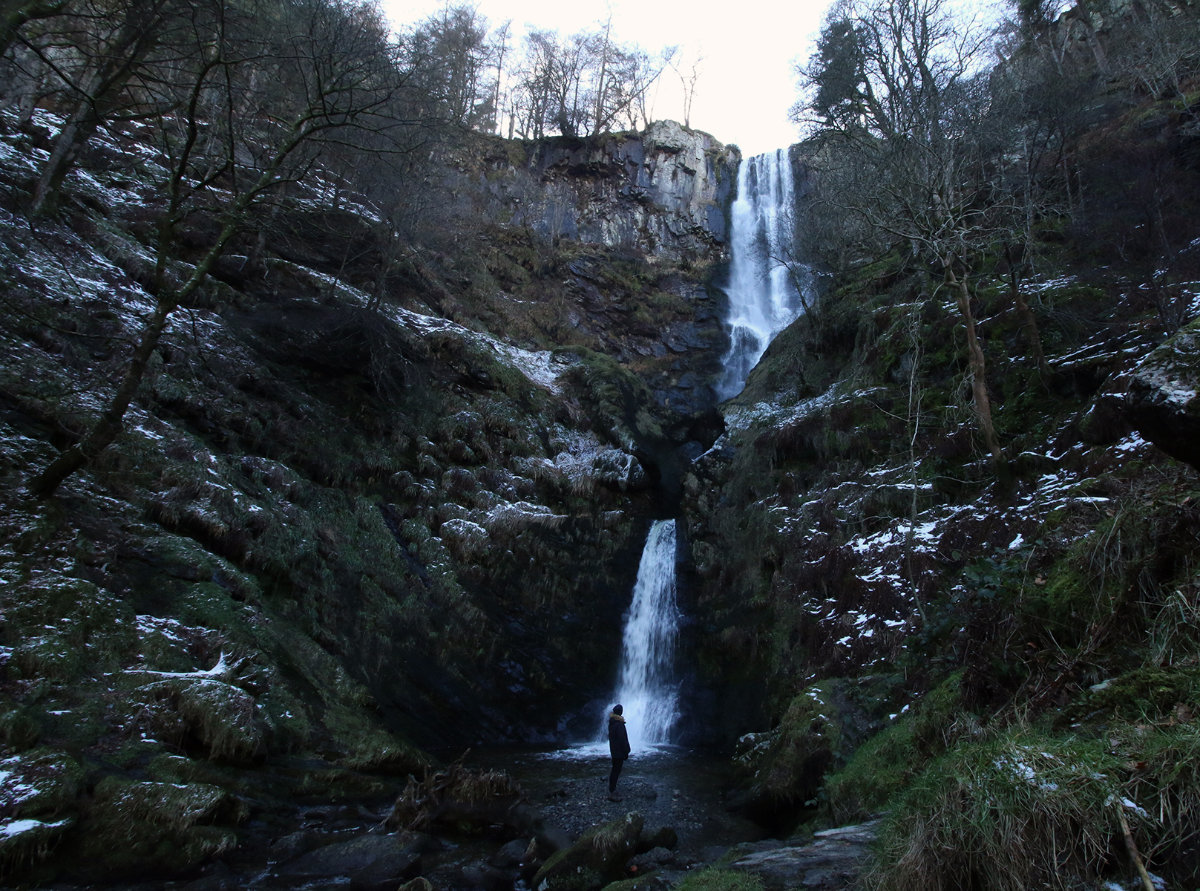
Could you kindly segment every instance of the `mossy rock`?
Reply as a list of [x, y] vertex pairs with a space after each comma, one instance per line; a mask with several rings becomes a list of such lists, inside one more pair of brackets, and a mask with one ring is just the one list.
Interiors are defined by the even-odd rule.
[[595, 828], [586, 833], [573, 845], [552, 855], [535, 874], [532, 884], [535, 891], [591, 891], [604, 887], [607, 883], [624, 878], [626, 863], [636, 854], [644, 822], [640, 814], [632, 811], [624, 817]]
[[833, 702], [828, 684], [808, 688], [792, 699], [778, 726], [768, 733], [749, 735], [743, 738], [743, 747], [736, 757], [740, 770], [751, 778], [741, 798], [740, 807], [755, 819], [781, 825], [792, 822], [803, 808], [813, 806], [825, 773], [834, 763], [840, 736], [839, 714]]
[[11, 586], [1, 600], [7, 633], [17, 641], [10, 662], [25, 678], [42, 678], [65, 682], [77, 679], [87, 671], [111, 664], [116, 654], [135, 643], [129, 608], [90, 581], [46, 573], [38, 579]]
[[707, 868], [688, 875], [675, 887], [676, 891], [764, 891], [765, 887], [761, 879], [757, 876], [738, 871], [719, 868]]
[[1192, 665], [1181, 668], [1149, 665], [1140, 667], [1093, 686], [1067, 708], [1062, 720], [1064, 724], [1077, 722], [1158, 720], [1172, 717], [1179, 709], [1189, 716], [1200, 698], [1200, 667]]
[[[604, 891], [668, 891], [675, 886], [669, 878], [655, 873], [630, 878], [604, 885]], [[719, 891], [725, 891], [729, 886], [721, 885]]]
[[297, 789], [300, 794], [320, 797], [330, 801], [376, 799], [383, 800], [396, 793], [396, 783], [385, 778], [355, 770], [323, 765], [305, 771], [299, 776]]
[[38, 817], [55, 818], [74, 808], [83, 778], [83, 770], [74, 759], [63, 753], [42, 748], [0, 760], [0, 813], [13, 817]]
[[83, 770], [73, 758], [63, 753], [46, 749], [37, 749], [0, 760], [0, 876], [19, 872], [36, 866], [47, 858], [63, 836], [75, 824], [78, 796], [83, 777]]
[[51, 821], [17, 817], [13, 818], [0, 818], [0, 878], [34, 866], [47, 858], [62, 837], [75, 823], [70, 817]]
[[20, 752], [35, 746], [43, 733], [38, 709], [28, 705], [15, 705], [0, 711], [0, 743], [12, 751]]
[[970, 728], [976, 725], [975, 717], [961, 710], [961, 672], [956, 672], [922, 697], [920, 701], [861, 745], [842, 768], [827, 778], [822, 794], [836, 824], [842, 824], [868, 818], [883, 810], [894, 796], [904, 790], [924, 765], [942, 754], [953, 740], [957, 728]]
[[252, 696], [238, 687], [211, 677], [169, 677], [139, 687], [135, 695], [145, 706], [145, 715], [151, 729], [164, 741], [186, 747], [198, 746], [208, 757], [246, 762], [263, 752], [264, 728]]
[[132, 782], [108, 776], [96, 786], [92, 806], [83, 825], [80, 868], [85, 874], [111, 876], [150, 873], [166, 876], [184, 871], [235, 846], [237, 837], [231, 829], [213, 824], [223, 819], [236, 819], [240, 813], [235, 800], [220, 788], [208, 784], [186, 783]]

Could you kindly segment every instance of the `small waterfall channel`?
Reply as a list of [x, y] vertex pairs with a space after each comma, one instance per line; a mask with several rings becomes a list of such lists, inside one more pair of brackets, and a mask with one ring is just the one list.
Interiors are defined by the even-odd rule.
[[730, 333], [730, 347], [723, 360], [724, 373], [717, 387], [717, 399], [724, 400], [740, 393], [750, 372], [762, 356], [773, 338], [799, 315], [802, 303], [793, 273], [800, 270], [794, 258], [794, 223], [795, 191], [791, 164], [786, 150], [780, 150], [743, 160], [739, 166], [737, 196], [731, 211], [731, 268], [726, 292], [729, 303], [727, 322]]
[[[623, 704], [631, 746], [635, 750], [671, 743], [671, 732], [679, 714], [674, 658], [680, 618], [676, 602], [676, 523], [674, 519], [655, 521], [648, 534], [641, 558], [630, 607], [625, 619], [621, 661], [613, 702]], [[607, 737], [607, 715], [601, 737]]]

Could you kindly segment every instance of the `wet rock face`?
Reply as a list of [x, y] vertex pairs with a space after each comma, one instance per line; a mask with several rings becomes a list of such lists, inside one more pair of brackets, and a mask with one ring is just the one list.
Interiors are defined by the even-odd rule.
[[1200, 350], [1200, 322], [1193, 322], [1149, 355], [1130, 373], [1124, 403], [1124, 413], [1132, 425], [1146, 438], [1174, 457], [1200, 469]]

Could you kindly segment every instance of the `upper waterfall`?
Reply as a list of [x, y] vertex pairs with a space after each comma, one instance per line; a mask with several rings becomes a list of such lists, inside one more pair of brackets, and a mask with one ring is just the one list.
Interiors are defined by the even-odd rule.
[[729, 303], [727, 322], [730, 335], [730, 347], [723, 360], [724, 373], [717, 386], [717, 397], [724, 400], [740, 393], [751, 370], [759, 360], [773, 338], [800, 314], [802, 303], [795, 278], [794, 215], [795, 197], [793, 175], [787, 151], [782, 149], [745, 160], [739, 165], [737, 194], [731, 212], [731, 268], [726, 292]]

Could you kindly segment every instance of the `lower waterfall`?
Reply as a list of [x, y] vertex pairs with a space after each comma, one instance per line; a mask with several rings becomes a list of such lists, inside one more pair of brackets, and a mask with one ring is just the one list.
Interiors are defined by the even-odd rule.
[[631, 604], [625, 619], [621, 660], [617, 684], [612, 702], [623, 704], [631, 745], [634, 750], [671, 743], [671, 732], [678, 717], [678, 682], [675, 676], [674, 654], [680, 618], [676, 602], [676, 524], [674, 519], [655, 521], [649, 532], [640, 562]]

